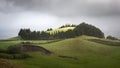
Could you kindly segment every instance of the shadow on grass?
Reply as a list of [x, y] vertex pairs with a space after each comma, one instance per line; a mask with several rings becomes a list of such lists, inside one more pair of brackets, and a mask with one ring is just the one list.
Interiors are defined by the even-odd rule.
[[120, 46], [120, 42], [115, 42], [103, 40], [97, 39], [88, 39], [88, 41], [89, 41], [102, 44], [114, 46]]
[[24, 52], [38, 52], [36, 51], [43, 53], [41, 54], [50, 55], [51, 53], [53, 53], [48, 50], [40, 46], [37, 46], [29, 44], [23, 44]]
[[57, 57], [63, 58], [67, 58], [76, 60], [80, 60], [79, 59], [75, 57], [67, 56], [60, 55]]
[[44, 43], [37, 43], [40, 44], [47, 44], [57, 42], [64, 40], [62, 39], [58, 40], [49, 41]]

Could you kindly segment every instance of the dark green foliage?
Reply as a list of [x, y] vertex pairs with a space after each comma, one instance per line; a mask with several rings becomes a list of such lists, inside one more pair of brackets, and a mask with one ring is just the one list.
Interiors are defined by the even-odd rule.
[[9, 59], [13, 59], [13, 55], [11, 55], [7, 53], [0, 53], [0, 58]]
[[[55, 39], [59, 39], [72, 38], [78, 36], [84, 35], [97, 37], [102, 38], [104, 38], [104, 34], [99, 28], [95, 28], [97, 27], [84, 23], [82, 23], [77, 26], [76, 27], [74, 30], [69, 30], [65, 32], [57, 32], [54, 36]], [[65, 27], [65, 26], [64, 25], [64, 27]]]
[[64, 25], [58, 28], [60, 28], [71, 27], [76, 27], [76, 25], [71, 24], [73, 25], [67, 24], [65, 25]]
[[21, 29], [19, 33], [18, 34], [22, 39], [26, 40], [30, 39], [30, 33], [31, 33], [30, 29]]
[[46, 30], [48, 31], [52, 31], [54, 29], [51, 28], [49, 29]]
[[65, 32], [66, 36], [66, 38], [72, 38], [76, 36], [75, 32], [73, 31], [75, 30], [69, 30]]
[[23, 50], [22, 46], [14, 45], [16, 46], [9, 46], [7, 50], [9, 54], [19, 54], [23, 52]]
[[[102, 38], [104, 38], [104, 33], [98, 28], [92, 25], [86, 24], [87, 23], [82, 23], [76, 26], [77, 25], [64, 25], [59, 28], [70, 27], [77, 27], [73, 30], [69, 30], [65, 32], [62, 31], [61, 33], [61, 31], [59, 32], [54, 33], [54, 35], [50, 35], [50, 33], [48, 33], [45, 31], [40, 31], [42, 32], [38, 31], [32, 31], [29, 29], [21, 29], [18, 35], [23, 39], [26, 40], [44, 40], [48, 39], [46, 40], [51, 39], [61, 39], [72, 38], [78, 36], [85, 35], [97, 37]], [[46, 31], [50, 31], [53, 29], [51, 28]]]
[[39, 37], [39, 39], [46, 40], [44, 39], [49, 39], [50, 35], [49, 33], [43, 31], [39, 34], [41, 35], [37, 37]]
[[5, 53], [7, 52], [3, 49], [0, 49], [0, 53]]
[[36, 40], [45, 39], [49, 39], [50, 34], [44, 31], [39, 32], [41, 31], [32, 31], [29, 29], [21, 29], [19, 33], [18, 32], [18, 37], [19, 35], [22, 39], [27, 40]]
[[23, 53], [21, 54], [13, 54], [13, 59], [25, 59], [30, 57], [32, 56], [27, 55], [29, 54]]
[[0, 54], [0, 58], [9, 59], [23, 59], [31, 57], [30, 56], [24, 52], [22, 51], [24, 51], [23, 46], [17, 45], [13, 46], [9, 46], [7, 50], [1, 50]]
[[115, 40], [120, 40], [118, 38], [111, 36], [107, 36], [106, 38], [108, 39]]
[[25, 59], [31, 57], [30, 55], [29, 57], [29, 55], [25, 53], [19, 54], [12, 54], [4, 53], [0, 53], [0, 58], [9, 59]]
[[54, 36], [55, 39], [61, 39], [72, 38], [76, 36], [74, 31], [73, 30], [69, 30], [65, 32], [57, 32]]
[[28, 40], [32, 40], [39, 39], [40, 32], [32, 31], [34, 32], [30, 32], [30, 39], [26, 39]]
[[96, 27], [85, 23], [82, 23], [78, 25], [74, 30], [76, 34], [76, 36], [85, 35], [97, 37], [102, 38], [104, 38], [104, 34], [100, 29]]

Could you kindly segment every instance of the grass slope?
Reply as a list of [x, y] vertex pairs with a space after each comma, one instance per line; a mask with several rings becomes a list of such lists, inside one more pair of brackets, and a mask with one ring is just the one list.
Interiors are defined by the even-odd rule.
[[63, 32], [61, 31], [66, 32], [68, 30], [72, 30], [76, 27], [66, 27], [65, 28], [61, 28], [54, 30], [50, 31], [46, 31], [49, 32], [47, 33], [54, 34], [58, 32]]
[[[51, 43], [45, 44], [38, 44], [38, 46], [41, 46], [51, 51], [52, 53], [53, 51], [53, 54], [49, 56], [45, 55], [43, 55], [39, 52], [30, 52], [30, 55], [34, 57], [32, 58], [30, 58], [22, 60], [12, 60], [10, 61], [15, 62], [21, 65], [22, 67], [23, 68], [120, 68], [120, 64], [119, 66], [120, 60], [120, 47], [118, 46], [112, 46], [103, 44], [90, 41], [87, 39], [99, 39], [94, 37], [84, 36], [80, 36], [82, 37], [73, 38], [64, 40]], [[58, 56], [64, 56], [77, 58], [76, 60], [72, 58], [63, 58]], [[99, 40], [104, 40], [106, 39], [101, 39]], [[112, 40], [108, 40], [106, 41], [110, 41]], [[115, 42], [117, 41], [113, 41], [111, 42]], [[20, 42], [15, 42], [18, 43]], [[33, 40], [32, 42], [34, 42]], [[39, 42], [41, 42], [40, 40]], [[1, 42], [0, 44], [1, 46]]]
[[14, 40], [12, 41], [17, 40], [21, 40], [21, 38], [17, 36], [18, 37], [14, 37], [6, 39], [4, 40]]

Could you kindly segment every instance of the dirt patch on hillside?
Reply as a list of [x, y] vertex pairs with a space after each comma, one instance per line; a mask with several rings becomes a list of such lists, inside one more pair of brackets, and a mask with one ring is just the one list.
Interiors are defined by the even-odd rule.
[[97, 39], [90, 39], [88, 40], [96, 43], [98, 43], [108, 45], [116, 46], [120, 46], [120, 42], [116, 42], [108, 41]]
[[48, 50], [40, 46], [30, 45], [23, 45], [24, 51], [27, 52], [34, 52], [38, 51], [44, 54], [51, 55], [49, 54], [53, 53]]

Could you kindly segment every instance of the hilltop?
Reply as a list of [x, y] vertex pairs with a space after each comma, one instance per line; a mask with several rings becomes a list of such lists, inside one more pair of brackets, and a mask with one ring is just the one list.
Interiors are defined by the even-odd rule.
[[75, 27], [63, 27], [65, 28], [54, 29], [56, 30], [46, 31], [51, 34], [55, 34], [59, 32], [65, 32], [69, 30], [73, 30]]

